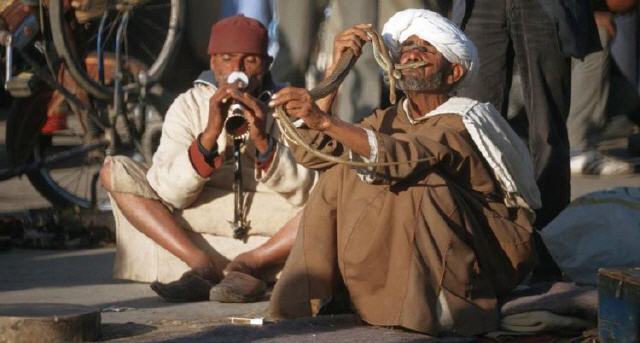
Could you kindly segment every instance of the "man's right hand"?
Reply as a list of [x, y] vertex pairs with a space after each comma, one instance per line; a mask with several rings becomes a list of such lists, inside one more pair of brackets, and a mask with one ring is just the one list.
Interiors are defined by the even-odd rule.
[[332, 60], [330, 65], [325, 74], [326, 75], [330, 75], [335, 69], [339, 60], [345, 53], [348, 49], [352, 51], [356, 59], [359, 58], [362, 53], [362, 48], [366, 42], [370, 41], [370, 39], [367, 35], [365, 30], [372, 29], [372, 24], [358, 24], [344, 31], [335, 37], [333, 49]]
[[[332, 57], [330, 65], [325, 71], [325, 77], [327, 77], [333, 73], [338, 66], [338, 62], [347, 51], [351, 50], [357, 60], [360, 56], [362, 52], [362, 48], [366, 42], [370, 40], [365, 30], [371, 29], [372, 25], [370, 24], [358, 24], [346, 30], [335, 37]], [[321, 110], [330, 115], [333, 107], [333, 103], [337, 94], [337, 88], [333, 93], [317, 101], [317, 104]]]
[[227, 113], [228, 108], [231, 102], [231, 93], [233, 85], [225, 85], [220, 86], [216, 91], [209, 99], [209, 113], [207, 125], [200, 139], [200, 143], [209, 150], [216, 146], [216, 143], [218, 138], [222, 132]]

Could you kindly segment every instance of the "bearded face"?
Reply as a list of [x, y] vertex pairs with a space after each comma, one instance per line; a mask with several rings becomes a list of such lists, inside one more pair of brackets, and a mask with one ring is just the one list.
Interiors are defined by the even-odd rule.
[[406, 92], [448, 93], [452, 85], [448, 81], [448, 77], [453, 73], [453, 66], [435, 47], [428, 42], [414, 35], [401, 43], [398, 63], [404, 65], [417, 62], [421, 62], [425, 65], [416, 68], [404, 69], [401, 72], [401, 77], [398, 81], [398, 88]]
[[437, 71], [428, 75], [420, 74], [403, 74], [402, 77], [398, 82], [398, 88], [404, 91], [410, 91], [434, 93], [440, 91], [444, 91], [446, 84], [445, 80], [451, 71], [450, 64], [448, 67], [444, 67]]

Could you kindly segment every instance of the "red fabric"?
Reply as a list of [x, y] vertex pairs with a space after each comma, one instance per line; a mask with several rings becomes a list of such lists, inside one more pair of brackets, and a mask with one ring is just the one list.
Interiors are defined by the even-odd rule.
[[268, 37], [266, 28], [257, 20], [240, 15], [224, 18], [212, 26], [209, 40], [208, 51], [210, 55], [224, 53], [249, 53], [261, 55], [267, 55]]
[[218, 156], [213, 160], [211, 164], [206, 161], [204, 155], [200, 153], [196, 140], [195, 139], [189, 148], [189, 157], [193, 167], [200, 176], [204, 178], [207, 178], [211, 176], [215, 170], [219, 168], [222, 164], [222, 157]]
[[40, 130], [42, 134], [51, 134], [58, 131], [63, 130], [67, 128], [66, 113], [54, 113], [48, 115], [47, 119], [44, 125]]

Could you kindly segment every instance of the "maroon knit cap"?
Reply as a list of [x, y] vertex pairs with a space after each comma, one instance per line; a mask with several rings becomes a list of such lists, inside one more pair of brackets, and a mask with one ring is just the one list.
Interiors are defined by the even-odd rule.
[[249, 53], [263, 55], [267, 55], [268, 37], [267, 30], [258, 20], [240, 15], [228, 17], [219, 21], [212, 26], [208, 48], [209, 55], [224, 53]]

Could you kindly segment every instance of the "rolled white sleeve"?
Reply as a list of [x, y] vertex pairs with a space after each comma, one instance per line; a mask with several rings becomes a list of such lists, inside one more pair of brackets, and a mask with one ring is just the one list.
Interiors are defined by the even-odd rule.
[[[369, 145], [370, 149], [370, 153], [368, 157], [364, 157], [354, 153], [350, 151], [350, 159], [354, 161], [361, 161], [369, 163], [378, 163], [378, 142], [377, 138], [375, 134], [372, 129], [362, 128], [366, 132]], [[375, 167], [369, 167], [367, 168], [357, 168], [356, 172], [362, 181], [368, 183], [374, 183], [380, 179], [375, 173]]]

